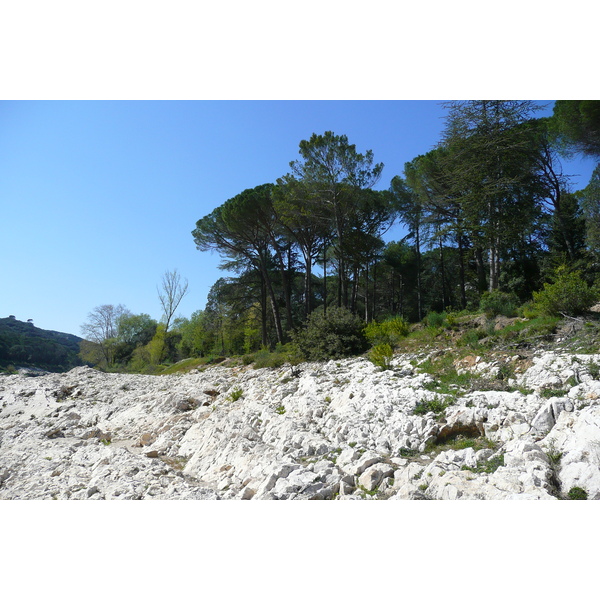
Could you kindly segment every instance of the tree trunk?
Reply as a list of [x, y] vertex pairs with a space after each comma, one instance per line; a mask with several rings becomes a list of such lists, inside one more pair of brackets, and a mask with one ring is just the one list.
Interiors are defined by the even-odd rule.
[[439, 236], [439, 247], [440, 263], [440, 267], [442, 283], [442, 312], [446, 307], [446, 285], [445, 281], [446, 279], [445, 272], [445, 268], [443, 248], [442, 238], [443, 237]]
[[486, 289], [487, 283], [485, 269], [484, 265], [483, 252], [482, 248], [479, 247], [475, 249], [475, 255], [477, 272], [478, 280], [478, 289], [479, 293], [483, 293]]
[[352, 290], [351, 299], [350, 303], [352, 312], [356, 312], [356, 308], [358, 292], [359, 282], [359, 269], [357, 266], [353, 268], [353, 275]]
[[272, 286], [268, 273], [264, 264], [261, 267], [268, 294], [270, 299], [271, 306], [276, 330], [277, 341], [282, 344], [284, 343], [284, 339], [279, 308], [277, 303], [277, 299]]
[[372, 305], [371, 320], [376, 319], [376, 310], [377, 278], [377, 264], [375, 261], [373, 268], [373, 298]]
[[305, 255], [305, 279], [304, 292], [305, 296], [304, 300], [305, 310], [305, 318], [307, 318], [311, 311], [312, 301], [312, 260], [309, 254], [307, 259]]
[[499, 252], [497, 246], [493, 245], [489, 250], [489, 291], [491, 292], [498, 289], [499, 283]]
[[268, 344], [267, 317], [267, 295], [266, 286], [261, 272], [261, 291], [260, 289], [261, 299], [260, 305], [261, 313], [261, 333], [262, 347], [266, 348]]
[[460, 286], [461, 290], [461, 308], [464, 310], [467, 304], [466, 297], [465, 274], [464, 255], [464, 250], [462, 236], [459, 231], [458, 238], [459, 260]]
[[326, 316], [327, 306], [327, 258], [326, 247], [324, 247], [323, 254], [323, 304], [324, 316]]
[[416, 238], [417, 268], [417, 298], [418, 320], [421, 321], [423, 317], [422, 310], [422, 304], [421, 281], [421, 262], [420, 241], [419, 228], [417, 225], [416, 230]]
[[370, 318], [369, 311], [369, 287], [368, 283], [369, 279], [369, 264], [367, 260], [365, 268], [365, 291], [364, 295], [365, 301], [365, 314], [364, 318], [366, 323], [368, 323]]
[[280, 273], [282, 281], [282, 286], [284, 294], [284, 298], [286, 314], [286, 331], [292, 330], [293, 324], [293, 318], [292, 313], [291, 288], [288, 275], [286, 271], [286, 268], [279, 248], [275, 247], [276, 253], [278, 258]]

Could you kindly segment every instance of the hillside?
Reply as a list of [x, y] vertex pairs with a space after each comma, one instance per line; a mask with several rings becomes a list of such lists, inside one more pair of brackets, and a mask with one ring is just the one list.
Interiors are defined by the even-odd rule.
[[24, 367], [41, 369], [54, 372], [61, 372], [83, 364], [78, 355], [81, 338], [74, 335], [50, 330], [41, 329], [29, 322], [20, 321], [12, 316], [0, 319], [0, 371], [12, 370], [8, 366], [15, 368]]
[[34, 378], [13, 375], [0, 379], [0, 499], [393, 499], [600, 499], [600, 363], [598, 322], [581, 320], [544, 325], [530, 321], [528, 331], [505, 328], [526, 325], [525, 321], [505, 325], [492, 350], [482, 336], [472, 336], [472, 346], [455, 345], [448, 335], [461, 333], [452, 329], [439, 330], [432, 343], [397, 352], [385, 370], [363, 357], [258, 369], [238, 363], [205, 367], [182, 373], [162, 376], [107, 373], [84, 367]]

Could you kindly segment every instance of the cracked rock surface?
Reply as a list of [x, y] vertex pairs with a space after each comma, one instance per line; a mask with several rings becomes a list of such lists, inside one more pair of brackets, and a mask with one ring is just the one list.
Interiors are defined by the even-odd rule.
[[[591, 377], [587, 365], [600, 362], [600, 355], [574, 355], [546, 352], [535, 356], [529, 369], [516, 377], [514, 391], [476, 391], [456, 396], [443, 413], [414, 414], [417, 404], [440, 397], [425, 386], [432, 376], [417, 372], [422, 356], [396, 355], [391, 369], [382, 371], [364, 358], [303, 364], [297, 377], [287, 367], [268, 369], [217, 366], [187, 374], [158, 376], [103, 373], [83, 366], [66, 373], [37, 376], [13, 375], [0, 378], [0, 499], [342, 499], [555, 499], [565, 497], [573, 486], [585, 489], [589, 499], [600, 499], [600, 382]], [[476, 372], [493, 374], [494, 366], [478, 362]], [[459, 446], [456, 441], [473, 440], [479, 444]]]

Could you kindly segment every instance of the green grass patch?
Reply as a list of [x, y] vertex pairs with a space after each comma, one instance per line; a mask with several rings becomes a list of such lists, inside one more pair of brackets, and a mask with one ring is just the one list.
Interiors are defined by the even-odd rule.
[[503, 341], [518, 340], [520, 341], [535, 337], [546, 337], [555, 333], [557, 326], [562, 318], [555, 316], [539, 316], [528, 320], [520, 320], [497, 331], [496, 336]]
[[568, 390], [547, 388], [540, 391], [540, 396], [544, 398], [563, 397], [568, 394]]
[[489, 474], [495, 472], [500, 466], [504, 466], [504, 454], [500, 454], [488, 460], [478, 462], [476, 467], [472, 468], [465, 465], [461, 466], [461, 470], [470, 471], [476, 473], [484, 473]]
[[235, 402], [241, 398], [243, 394], [243, 390], [239, 389], [241, 388], [236, 388], [231, 392], [227, 398], [227, 400], [231, 402]]
[[588, 500], [588, 494], [586, 490], [580, 487], [572, 487], [568, 493], [568, 500]]
[[418, 401], [413, 411], [413, 414], [418, 415], [424, 415], [430, 412], [439, 415], [444, 412], [446, 408], [454, 404], [454, 399], [441, 399], [437, 397], [431, 400]]

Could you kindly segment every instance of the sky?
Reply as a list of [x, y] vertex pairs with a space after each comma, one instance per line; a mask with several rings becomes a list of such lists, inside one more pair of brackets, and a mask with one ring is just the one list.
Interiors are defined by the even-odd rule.
[[[157, 289], [165, 272], [176, 269], [189, 284], [189, 292], [177, 311], [183, 318], [204, 307], [211, 285], [227, 272], [219, 271], [220, 255], [197, 251], [191, 233], [197, 220], [243, 190], [271, 182], [289, 171], [289, 162], [298, 159], [299, 141], [327, 130], [346, 135], [361, 153], [371, 148], [376, 162], [384, 162], [383, 174], [375, 189], [387, 189], [394, 175], [402, 175], [404, 163], [430, 150], [439, 141], [446, 113], [440, 101], [292, 101], [37, 101], [0, 101], [0, 205], [4, 226], [0, 241], [0, 265], [2, 276], [0, 316], [14, 315], [20, 320], [32, 319], [36, 326], [78, 335], [89, 312], [101, 304], [123, 304], [135, 314], [146, 313], [158, 320], [162, 316]], [[564, 164], [565, 172], [573, 176], [573, 190], [586, 186], [594, 163], [576, 158]], [[405, 232], [398, 224], [389, 233], [386, 239], [400, 239]], [[537, 115], [550, 114], [553, 102], [544, 102], [545, 110]]]

